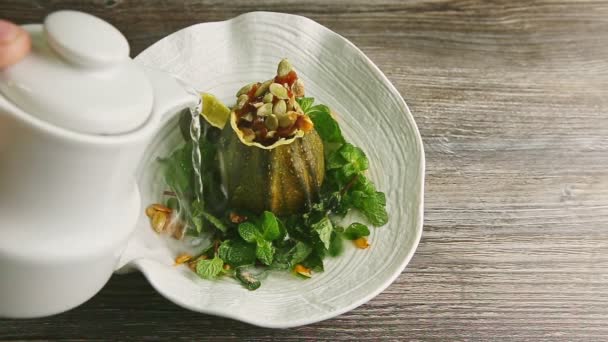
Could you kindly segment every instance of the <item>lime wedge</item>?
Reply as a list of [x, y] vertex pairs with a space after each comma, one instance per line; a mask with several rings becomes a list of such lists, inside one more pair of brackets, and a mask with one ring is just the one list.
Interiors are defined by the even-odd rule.
[[202, 93], [202, 110], [201, 114], [209, 124], [213, 126], [218, 128], [223, 129], [225, 125], [228, 120], [230, 113], [230, 109], [219, 100], [218, 98], [211, 94], [207, 93]]

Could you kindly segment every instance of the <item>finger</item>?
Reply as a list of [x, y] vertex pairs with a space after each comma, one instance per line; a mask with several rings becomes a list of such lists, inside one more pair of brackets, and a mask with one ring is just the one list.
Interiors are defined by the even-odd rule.
[[27, 55], [31, 48], [31, 40], [29, 34], [20, 27], [10, 22], [4, 20], [0, 20], [0, 70], [16, 63]]

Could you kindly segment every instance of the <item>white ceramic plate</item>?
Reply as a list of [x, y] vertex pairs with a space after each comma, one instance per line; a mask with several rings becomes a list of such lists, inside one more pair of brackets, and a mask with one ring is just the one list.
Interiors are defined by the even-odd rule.
[[[142, 64], [167, 71], [180, 77], [195, 86], [197, 90], [213, 93], [228, 103], [233, 104], [235, 92], [245, 83], [267, 79], [275, 74], [277, 61], [288, 56], [306, 85], [307, 95], [329, 106], [339, 114], [339, 122], [348, 140], [363, 148], [370, 161], [370, 176], [380, 190], [386, 193], [390, 223], [384, 227], [372, 230], [369, 250], [357, 250], [349, 243], [343, 256], [327, 259], [324, 273], [319, 273], [309, 280], [302, 280], [286, 273], [271, 273], [258, 291], [249, 291], [230, 278], [211, 281], [199, 279], [184, 266], [174, 267], [172, 263], [180, 246], [154, 234], [146, 217], [142, 215], [138, 227], [123, 256], [121, 268], [138, 268], [162, 295], [177, 304], [194, 311], [232, 318], [260, 326], [282, 328], [304, 325], [337, 316], [366, 302], [388, 287], [404, 269], [413, 254], [421, 236], [423, 211], [424, 155], [419, 132], [405, 102], [395, 88], [374, 64], [358, 49], [343, 37], [307, 18], [279, 13], [254, 12], [224, 22], [204, 23], [185, 28], [161, 40], [141, 53], [136, 60]], [[167, 155], [181, 140], [175, 119], [169, 121], [147, 151], [139, 179], [144, 204], [156, 202], [164, 188], [156, 157]]]

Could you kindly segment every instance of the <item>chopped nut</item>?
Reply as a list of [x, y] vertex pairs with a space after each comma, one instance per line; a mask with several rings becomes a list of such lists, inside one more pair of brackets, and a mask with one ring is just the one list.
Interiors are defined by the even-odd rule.
[[257, 111], [257, 115], [260, 116], [265, 116], [271, 114], [272, 114], [273, 107], [272, 103], [266, 103], [258, 108]]
[[246, 128], [241, 129], [241, 130], [243, 134], [243, 140], [247, 141], [245, 142], [250, 142], [254, 140], [256, 136], [255, 132], [252, 129]]
[[287, 114], [278, 116], [279, 122], [279, 126], [282, 128], [286, 128], [292, 126], [296, 121], [299, 115], [295, 112], [291, 111], [292, 112], [287, 112]]
[[299, 98], [300, 97], [304, 97], [305, 95], [305, 90], [303, 81], [302, 81], [299, 79], [297, 79], [293, 85], [292, 87], [292, 91], [295, 97]]
[[353, 241], [356, 247], [360, 249], [367, 249], [370, 245], [366, 237], [362, 237]]
[[228, 264], [224, 264], [223, 267], [224, 271], [225, 269], [226, 271], [231, 269], [231, 266]]
[[311, 119], [306, 115], [301, 115], [298, 119], [296, 124], [298, 128], [305, 132], [307, 132], [313, 129], [314, 125]]
[[166, 232], [171, 235], [174, 239], [181, 240], [185, 235], [185, 231], [186, 231], [184, 222], [176, 218], [172, 218], [168, 224], [167, 225]]
[[161, 211], [157, 211], [152, 217], [152, 226], [154, 230], [158, 233], [162, 233], [164, 231], [165, 225], [167, 221], [167, 213]]
[[152, 218], [155, 213], [156, 213], [156, 209], [151, 205], [147, 207], [145, 211], [147, 217]]
[[241, 117], [241, 121], [242, 120], [249, 122], [252, 122], [253, 120], [253, 113], [249, 112], [247, 113]]
[[311, 269], [304, 266], [300, 264], [298, 264], [294, 267], [294, 271], [299, 274], [306, 277], [310, 278], [312, 276], [311, 271]]
[[229, 220], [233, 223], [238, 224], [243, 222], [247, 220], [248, 219], [247, 216], [240, 215], [235, 212], [230, 212], [229, 216]]
[[192, 255], [185, 253], [178, 255], [175, 259], [174, 267], [175, 266], [180, 265], [185, 263], [191, 260], [192, 259]]
[[172, 211], [172, 209], [168, 207], [161, 204], [153, 204], [152, 207], [153, 208], [157, 211], [159, 211], [167, 213], [171, 213]]

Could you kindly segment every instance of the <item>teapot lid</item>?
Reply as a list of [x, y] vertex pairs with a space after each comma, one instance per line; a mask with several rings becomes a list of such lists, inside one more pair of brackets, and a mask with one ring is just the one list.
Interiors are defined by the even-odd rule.
[[114, 27], [101, 19], [85, 13], [74, 11], [59, 11], [46, 16], [43, 25], [25, 25], [24, 29], [32, 36], [32, 51], [25, 59], [10, 67], [0, 71], [0, 92], [13, 103], [31, 115], [60, 127], [87, 134], [120, 134], [135, 130], [147, 120], [151, 113], [153, 102], [153, 89], [143, 70], [129, 57], [129, 46], [125, 37]]

